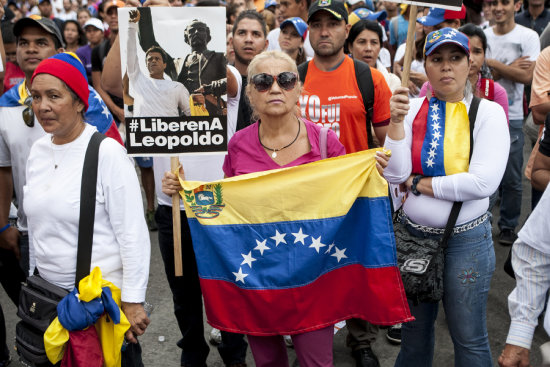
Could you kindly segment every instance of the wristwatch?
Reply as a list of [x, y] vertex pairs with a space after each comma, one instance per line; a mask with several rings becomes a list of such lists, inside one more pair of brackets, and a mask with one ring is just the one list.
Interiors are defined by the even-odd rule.
[[413, 178], [411, 187], [411, 191], [415, 196], [419, 196], [421, 194], [417, 189], [417, 185], [422, 178], [424, 178], [424, 176], [420, 175], [418, 175]]

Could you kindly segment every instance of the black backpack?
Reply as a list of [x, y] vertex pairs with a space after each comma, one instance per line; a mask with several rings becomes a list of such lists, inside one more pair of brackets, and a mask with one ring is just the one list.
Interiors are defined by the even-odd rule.
[[[369, 149], [374, 147], [373, 137], [371, 133], [374, 99], [374, 87], [370, 67], [364, 62], [354, 59], [354, 63], [355, 73], [359, 89], [361, 93], [364, 105], [367, 112], [366, 119], [366, 127]], [[298, 71], [300, 80], [304, 85], [309, 61], [306, 61], [298, 66]]]

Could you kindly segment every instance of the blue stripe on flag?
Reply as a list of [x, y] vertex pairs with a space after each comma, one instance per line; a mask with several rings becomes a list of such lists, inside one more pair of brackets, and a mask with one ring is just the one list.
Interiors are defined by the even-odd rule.
[[362, 198], [357, 199], [346, 216], [311, 220], [305, 220], [258, 224], [212, 225], [201, 226], [196, 219], [189, 219], [200, 278], [226, 280], [246, 289], [284, 289], [309, 284], [322, 275], [334, 269], [353, 264], [361, 264], [367, 268], [375, 268], [395, 265], [395, 244], [388, 197]]

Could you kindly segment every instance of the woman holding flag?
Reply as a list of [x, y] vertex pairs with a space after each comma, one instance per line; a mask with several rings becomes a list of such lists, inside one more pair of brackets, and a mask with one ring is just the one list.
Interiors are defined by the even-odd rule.
[[[226, 178], [245, 174], [301, 165], [345, 154], [345, 149], [331, 129], [325, 129], [307, 120], [297, 117], [296, 108], [301, 90], [296, 63], [286, 54], [280, 51], [269, 51], [257, 55], [248, 66], [248, 84], [246, 93], [254, 113], [258, 119], [257, 122], [244, 129], [237, 132], [229, 142], [228, 151], [223, 168]], [[333, 324], [309, 324], [291, 336], [300, 366], [305, 367], [319, 366], [326, 367], [333, 367]], [[247, 336], [254, 358], [256, 367], [274, 366], [281, 367], [289, 366], [283, 335], [277, 332], [265, 332]], [[174, 174], [166, 171], [162, 191], [170, 196], [182, 189]], [[385, 154], [381, 153], [376, 157], [381, 170], [388, 163]], [[287, 304], [279, 306], [279, 311], [293, 308]], [[290, 318], [288, 311], [279, 317]], [[277, 277], [277, 274], [270, 273], [269, 277]], [[268, 247], [261, 247], [262, 254]], [[265, 318], [274, 317], [266, 313]], [[232, 317], [243, 317], [241, 314]], [[231, 243], [231, 247], [238, 245]], [[296, 309], [291, 310], [296, 313]]]
[[[489, 287], [496, 263], [491, 234], [490, 212], [488, 214], [489, 197], [497, 188], [504, 173], [509, 149], [509, 136], [504, 111], [498, 104], [484, 99], [480, 101], [471, 139], [468, 112], [473, 99], [468, 79], [470, 64], [469, 37], [448, 27], [428, 34], [424, 49], [426, 74], [433, 88], [434, 96], [430, 98], [416, 98], [409, 101], [407, 88], [397, 88], [391, 100], [391, 119], [385, 145], [392, 150], [392, 157], [384, 173], [389, 182], [401, 185], [408, 193], [399, 218], [413, 237], [441, 239], [454, 202], [463, 202], [455, 226], [445, 249], [444, 286], [443, 304], [447, 323], [455, 348], [455, 366], [493, 366], [486, 326], [486, 306]], [[431, 366], [434, 352], [434, 325], [438, 311], [438, 303], [416, 303], [408, 302], [415, 321], [403, 324], [401, 349], [395, 366]], [[470, 138], [474, 143], [470, 151]]]

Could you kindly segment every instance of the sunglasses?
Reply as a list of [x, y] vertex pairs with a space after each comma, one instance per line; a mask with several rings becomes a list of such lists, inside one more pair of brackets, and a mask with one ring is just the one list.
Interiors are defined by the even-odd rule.
[[32, 107], [32, 97], [30, 96], [25, 99], [24, 104], [26, 107], [22, 112], [22, 117], [26, 125], [31, 128], [34, 126], [34, 118], [35, 116]]
[[296, 73], [292, 72], [283, 72], [275, 76], [265, 73], [257, 74], [252, 77], [251, 82], [252, 84], [258, 92], [265, 92], [269, 90], [272, 86], [275, 81], [277, 81], [277, 84], [283, 89], [288, 91], [293, 89], [295, 87], [298, 77]]

